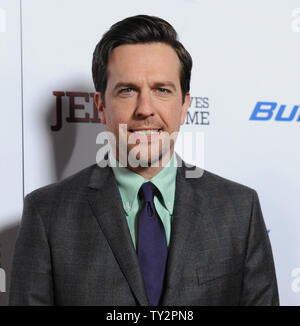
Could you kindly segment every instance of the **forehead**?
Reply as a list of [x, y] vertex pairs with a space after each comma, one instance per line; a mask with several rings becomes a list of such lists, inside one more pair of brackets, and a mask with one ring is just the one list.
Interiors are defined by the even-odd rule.
[[126, 44], [116, 47], [111, 53], [108, 64], [108, 81], [114, 82], [123, 79], [127, 79], [123, 81], [138, 81], [155, 79], [156, 82], [166, 78], [175, 82], [179, 82], [180, 66], [180, 62], [176, 52], [172, 47], [164, 43], [156, 42], [157, 43], [135, 44]]

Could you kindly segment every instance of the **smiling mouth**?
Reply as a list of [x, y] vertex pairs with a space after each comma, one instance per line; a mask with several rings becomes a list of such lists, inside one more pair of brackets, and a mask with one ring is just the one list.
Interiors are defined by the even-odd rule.
[[129, 133], [130, 132], [133, 139], [138, 140], [142, 143], [147, 142], [151, 142], [159, 139], [160, 136], [163, 128], [153, 129], [149, 128], [151, 129], [141, 129], [137, 130], [129, 129]]
[[160, 129], [141, 129], [137, 130], [129, 129], [130, 132], [138, 135], [144, 135], [149, 136], [153, 135], [160, 134], [162, 130], [162, 128], [158, 128]]

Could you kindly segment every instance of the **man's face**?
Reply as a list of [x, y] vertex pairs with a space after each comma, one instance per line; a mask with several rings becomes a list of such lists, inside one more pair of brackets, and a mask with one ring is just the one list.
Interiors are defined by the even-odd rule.
[[[165, 43], [158, 43], [120, 45], [113, 50], [109, 59], [107, 86], [105, 94], [105, 108], [102, 103], [100, 93], [96, 93], [95, 102], [101, 114], [101, 122], [107, 125], [107, 129], [116, 136], [117, 150], [122, 144], [127, 143], [126, 153], [135, 153], [137, 158], [141, 161], [152, 162], [158, 162], [167, 153], [173, 154], [174, 142], [167, 143], [166, 138], [174, 132], [179, 131], [180, 126], [184, 123], [186, 114], [190, 103], [190, 95], [186, 94], [184, 103], [182, 103], [182, 94], [180, 84], [180, 61], [175, 51]], [[119, 132], [119, 124], [127, 124], [126, 130]], [[115, 156], [119, 160], [118, 149]], [[151, 152], [151, 146], [157, 150]]]

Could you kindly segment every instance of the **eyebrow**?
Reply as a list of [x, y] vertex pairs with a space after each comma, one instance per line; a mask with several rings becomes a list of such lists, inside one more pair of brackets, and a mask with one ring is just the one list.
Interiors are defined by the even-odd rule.
[[[133, 83], [129, 82], [119, 82], [114, 86], [113, 91], [115, 91], [123, 87], [130, 88], [139, 89], [140, 87]], [[169, 87], [176, 91], [176, 87], [174, 83], [170, 81], [165, 81], [167, 82], [155, 82], [153, 85], [153, 87], [159, 88], [162, 87]]]
[[119, 82], [114, 86], [113, 91], [119, 90], [117, 89], [125, 87], [128, 88], [133, 88], [137, 89], [139, 87], [133, 83], [125, 82]]
[[173, 89], [175, 91], [176, 91], [176, 87], [174, 83], [170, 81], [165, 81], [167, 82], [160, 82], [154, 83], [154, 87], [158, 87], [156, 88], [163, 87], [169, 87]]

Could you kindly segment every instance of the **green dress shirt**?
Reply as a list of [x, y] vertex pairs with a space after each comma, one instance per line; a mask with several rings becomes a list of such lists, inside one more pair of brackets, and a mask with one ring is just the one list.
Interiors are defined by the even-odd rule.
[[166, 235], [167, 245], [169, 246], [171, 230], [171, 222], [173, 213], [176, 182], [176, 176], [177, 168], [174, 152], [171, 158], [169, 166], [165, 166], [159, 173], [149, 180], [134, 172], [126, 167], [122, 166], [121, 163], [117, 162], [113, 155], [109, 151], [109, 161], [115, 177], [120, 193], [129, 229], [134, 246], [136, 249], [137, 234], [138, 226], [137, 219], [137, 215], [141, 207], [142, 203], [138, 196], [138, 191], [143, 183], [150, 181], [157, 187], [161, 194], [161, 196], [154, 196], [154, 204], [163, 224]]

